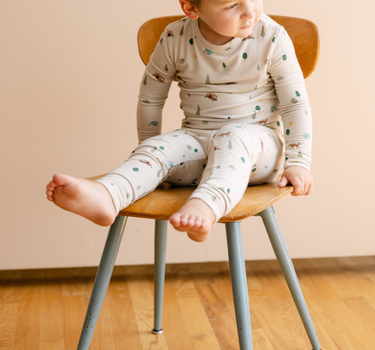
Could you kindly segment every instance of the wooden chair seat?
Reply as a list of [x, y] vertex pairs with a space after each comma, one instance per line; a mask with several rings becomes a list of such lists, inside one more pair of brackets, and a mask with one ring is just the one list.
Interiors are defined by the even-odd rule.
[[[178, 187], [172, 186], [166, 183], [162, 183], [158, 188], [148, 195], [135, 202], [134, 204], [121, 211], [118, 215], [133, 217], [138, 217], [161, 220], [168, 220], [172, 214], [177, 212], [186, 202], [196, 187]], [[254, 215], [273, 204], [293, 191], [293, 187], [289, 186], [286, 188], [278, 188], [278, 182], [273, 182], [268, 184], [248, 187], [242, 199], [231, 212], [219, 220], [219, 222], [232, 222], [241, 220]]]
[[[118, 216], [135, 217], [159, 220], [168, 220], [172, 214], [176, 213], [186, 202], [196, 187], [183, 187], [173, 186], [164, 182], [158, 186], [155, 190], [146, 196], [136, 201], [135, 203], [119, 212]], [[242, 199], [230, 213], [220, 219], [219, 222], [233, 222], [241, 220], [259, 213], [289, 194], [293, 192], [293, 187], [289, 186], [282, 188], [278, 187], [279, 178], [273, 182], [266, 184], [247, 187]], [[103, 175], [87, 178], [92, 181], [104, 176]]]

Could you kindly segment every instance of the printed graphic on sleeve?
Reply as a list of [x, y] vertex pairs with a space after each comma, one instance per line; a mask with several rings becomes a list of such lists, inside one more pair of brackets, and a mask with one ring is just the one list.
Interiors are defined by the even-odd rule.
[[265, 36], [265, 32], [264, 25], [262, 25], [261, 36], [263, 39]]

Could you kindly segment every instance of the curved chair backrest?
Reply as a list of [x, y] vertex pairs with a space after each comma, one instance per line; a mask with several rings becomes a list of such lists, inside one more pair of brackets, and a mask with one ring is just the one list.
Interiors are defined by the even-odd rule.
[[[317, 26], [312, 21], [294, 17], [270, 15], [270, 17], [285, 28], [292, 40], [294, 45], [297, 57], [305, 77], [306, 79], [313, 72], [317, 64], [319, 56], [319, 34]], [[147, 64], [154, 49], [161, 35], [165, 28], [169, 23], [177, 21], [184, 17], [182, 14], [177, 16], [170, 16], [154, 18], [144, 23], [139, 30], [138, 35], [138, 47], [141, 58], [145, 65]]]

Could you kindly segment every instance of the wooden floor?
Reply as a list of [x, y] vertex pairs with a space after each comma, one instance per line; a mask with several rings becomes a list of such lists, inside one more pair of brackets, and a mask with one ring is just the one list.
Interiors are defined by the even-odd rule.
[[[91, 349], [130, 350], [147, 349], [190, 350], [220, 350], [240, 349], [238, 345], [228, 263], [207, 263], [203, 264], [176, 264], [167, 266], [163, 322], [164, 334], [160, 336], [151, 335], [153, 316], [153, 266], [116, 267], [92, 341]], [[73, 269], [10, 271], [0, 271], [0, 350], [16, 349], [25, 350], [71, 350], [76, 349], [95, 274], [95, 268]], [[311, 259], [293, 260], [323, 350], [375, 350], [375, 257]], [[247, 261], [247, 265], [254, 350], [312, 350], [278, 265], [277, 261]]]

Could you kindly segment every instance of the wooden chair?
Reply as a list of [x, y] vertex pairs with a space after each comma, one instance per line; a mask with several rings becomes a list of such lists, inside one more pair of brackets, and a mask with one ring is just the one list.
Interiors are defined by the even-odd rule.
[[[240, 227], [240, 220], [256, 215], [262, 218], [277, 258], [279, 262], [310, 341], [314, 350], [321, 350], [320, 346], [292, 263], [274, 213], [272, 204], [294, 191], [291, 185], [285, 188], [278, 188], [277, 181], [264, 185], [248, 187], [241, 201], [229, 214], [222, 218], [219, 222], [225, 223], [228, 246], [229, 260], [240, 349], [253, 349], [252, 341], [248, 293]], [[127, 217], [137, 217], [155, 219], [155, 293], [154, 328], [151, 333], [159, 334], [163, 332], [161, 325], [164, 283], [167, 230], [168, 219], [174, 213], [185, 203], [194, 189], [190, 187], [174, 187], [162, 183], [156, 190], [127, 208], [121, 211], [110, 229], [95, 280], [92, 293], [77, 350], [89, 349], [90, 343], [111, 276], [125, 226]], [[281, 16], [271, 16], [275, 21], [284, 26], [293, 41], [300, 64], [306, 78], [312, 73], [316, 66], [319, 54], [319, 37], [318, 30], [315, 24], [303, 19]], [[172, 16], [153, 19], [143, 24], [138, 33], [138, 42], [140, 55], [145, 65], [149, 60], [150, 56], [164, 29], [169, 23], [180, 19], [184, 16]]]

